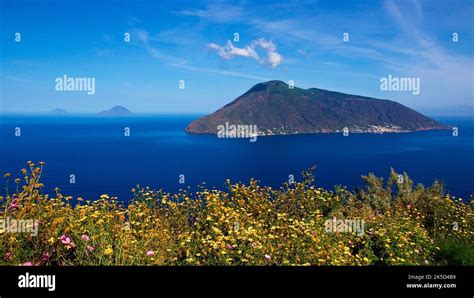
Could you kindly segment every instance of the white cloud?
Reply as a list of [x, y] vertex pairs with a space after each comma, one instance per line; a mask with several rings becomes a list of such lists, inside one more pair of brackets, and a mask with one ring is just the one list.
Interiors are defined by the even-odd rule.
[[[283, 62], [283, 56], [277, 52], [277, 49], [275, 45], [272, 41], [268, 41], [264, 38], [260, 38], [260, 39], [252, 41], [250, 44], [242, 48], [235, 47], [229, 39], [225, 47], [212, 43], [208, 44], [208, 47], [213, 50], [215, 50], [220, 57], [227, 60], [238, 56], [243, 57], [250, 58], [255, 60], [261, 64], [266, 64], [270, 65], [274, 68]], [[267, 57], [261, 57], [257, 52], [257, 48], [261, 48], [265, 53]]]

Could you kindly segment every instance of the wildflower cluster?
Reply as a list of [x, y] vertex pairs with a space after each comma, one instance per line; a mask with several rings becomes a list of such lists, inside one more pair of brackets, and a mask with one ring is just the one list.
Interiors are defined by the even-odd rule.
[[[383, 180], [372, 175], [365, 177], [366, 189], [354, 192], [338, 187], [332, 192], [314, 186], [314, 178], [311, 171], [303, 172], [303, 182], [287, 184], [278, 189], [261, 186], [253, 179], [248, 185], [227, 183], [227, 191], [203, 188], [194, 194], [184, 189], [175, 194], [139, 187], [132, 190], [134, 197], [130, 203], [125, 204], [106, 194], [93, 201], [65, 196], [57, 188], [54, 197], [43, 193], [43, 186], [40, 182], [44, 163], [28, 162], [28, 169], [22, 169], [23, 177], [15, 179], [15, 192], [9, 193], [10, 174], [5, 175], [7, 185], [5, 197], [1, 197], [0, 218], [33, 219], [39, 225], [37, 235], [22, 233], [0, 233], [0, 264], [26, 265], [402, 265], [449, 264], [457, 257], [464, 264], [473, 264], [472, 254], [473, 224], [472, 203], [467, 203], [444, 194], [442, 187], [437, 181], [430, 187], [417, 186], [405, 175], [404, 183], [397, 182], [398, 174], [393, 171], [385, 186]], [[365, 222], [363, 233], [334, 231], [325, 231], [325, 223], [333, 218], [350, 218]], [[465, 255], [458, 257], [446, 252], [454, 246], [464, 247]]]

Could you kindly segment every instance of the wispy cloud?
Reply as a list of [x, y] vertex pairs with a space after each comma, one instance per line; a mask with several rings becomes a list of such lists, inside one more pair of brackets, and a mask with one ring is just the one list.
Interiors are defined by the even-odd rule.
[[[269, 41], [264, 38], [260, 38], [260, 39], [252, 41], [250, 44], [242, 48], [235, 47], [229, 39], [225, 47], [218, 45], [214, 43], [210, 43], [208, 46], [210, 49], [215, 50], [220, 57], [227, 60], [238, 56], [253, 59], [259, 63], [264, 65], [266, 64], [270, 65], [274, 68], [283, 62], [283, 56], [277, 52], [276, 45], [271, 41]], [[259, 47], [265, 52], [266, 56], [263, 57], [256, 52]]]
[[[393, 54], [396, 54], [394, 60], [397, 62], [386, 66], [397, 72], [421, 77], [424, 95], [423, 99], [426, 103], [433, 102], [439, 102], [439, 97], [445, 98], [448, 93], [450, 98], [454, 98], [458, 101], [471, 102], [474, 91], [472, 83], [474, 62], [472, 57], [453, 52], [447, 52], [436, 40], [420, 29], [417, 24], [419, 18], [423, 13], [420, 3], [417, 1], [411, 1], [417, 15], [411, 18], [402, 13], [396, 2], [391, 0], [385, 0], [385, 7], [388, 13], [394, 20], [401, 30], [400, 34], [409, 40], [408, 44], [402, 41], [394, 42], [389, 45], [377, 44], [378, 48], [383, 48]], [[450, 102], [444, 102], [445, 105]]]
[[298, 49], [297, 53], [300, 55], [301, 55], [306, 58], [309, 58], [310, 57], [310, 53], [306, 50], [302, 49]]
[[[434, 39], [419, 29], [416, 23], [403, 14], [394, 0], [385, 0], [385, 6], [387, 11], [392, 18], [396, 21], [405, 37], [410, 37], [410, 45], [409, 47], [404, 44], [400, 44], [384, 45], [380, 43], [377, 44], [378, 47], [382, 47], [393, 52], [397, 52], [402, 55], [416, 57], [419, 62], [424, 62], [434, 68], [446, 65], [446, 62], [452, 62], [466, 58], [472, 61], [471, 57], [467, 57], [459, 54], [447, 53]], [[418, 1], [412, 1], [418, 16], [423, 14], [421, 7]]]
[[19, 66], [17, 67], [36, 68], [36, 67], [40, 68], [48, 66], [48, 64], [47, 62], [32, 60], [14, 59], [10, 62], [14, 65]]
[[139, 41], [145, 44], [149, 44], [149, 32], [142, 29], [135, 29], [134, 32]]
[[33, 80], [21, 77], [7, 75], [3, 75], [0, 77], [4, 80], [9, 80], [21, 83], [28, 83], [32, 81]]
[[411, 0], [412, 3], [415, 8], [417, 14], [420, 19], [423, 19], [424, 15], [423, 16], [422, 5], [421, 0]]
[[220, 1], [216, 1], [210, 5], [205, 9], [193, 9], [176, 11], [173, 13], [185, 16], [190, 16], [202, 18], [214, 22], [221, 23], [234, 22], [241, 18], [245, 15], [245, 11], [243, 7], [234, 5]]
[[157, 47], [152, 44], [152, 37], [151, 39], [150, 34], [147, 30], [135, 28], [130, 31], [132, 36], [131, 40], [134, 45], [139, 47], [147, 51], [151, 57], [162, 60], [166, 62], [173, 63], [186, 63], [187, 61], [181, 57], [164, 53]]
[[239, 73], [230, 71], [215, 69], [205, 68], [192, 66], [187, 64], [175, 64], [173, 66], [194, 71], [209, 73], [213, 74], [220, 75], [230, 76], [244, 78], [259, 81], [268, 81], [272, 79], [270, 78], [260, 76], [256, 76], [252, 75]]

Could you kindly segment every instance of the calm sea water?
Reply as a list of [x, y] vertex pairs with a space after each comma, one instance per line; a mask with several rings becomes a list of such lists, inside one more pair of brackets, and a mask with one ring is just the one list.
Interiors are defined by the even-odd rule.
[[[64, 194], [93, 199], [104, 193], [117, 196], [126, 202], [131, 196], [131, 188], [137, 184], [172, 191], [189, 186], [195, 186], [203, 182], [212, 187], [223, 188], [225, 180], [248, 182], [252, 176], [263, 184], [278, 187], [293, 173], [298, 181], [302, 170], [317, 164], [316, 185], [330, 189], [335, 185], [346, 185], [350, 189], [363, 184], [360, 176], [370, 172], [387, 177], [392, 166], [399, 172], [406, 171], [413, 180], [428, 185], [436, 179], [443, 180], [449, 192], [459, 197], [467, 197], [474, 192], [474, 123], [472, 118], [437, 119], [445, 123], [459, 127], [459, 137], [453, 137], [451, 131], [432, 131], [401, 134], [351, 134], [348, 138], [338, 134], [303, 135], [260, 137], [253, 144], [246, 139], [221, 139], [208, 135], [189, 135], [184, 132], [186, 125], [199, 116], [137, 116], [125, 118], [108, 118], [92, 116], [9, 116], [0, 117], [0, 171], [20, 175], [20, 169], [25, 167], [27, 160], [47, 162], [43, 180], [46, 193], [53, 193], [54, 187], [59, 187]], [[131, 127], [131, 137], [124, 137], [124, 127]], [[15, 127], [21, 127], [21, 137], [14, 137]], [[69, 178], [72, 173], [76, 176], [76, 184], [69, 184]], [[185, 175], [185, 184], [179, 184], [180, 174]]]

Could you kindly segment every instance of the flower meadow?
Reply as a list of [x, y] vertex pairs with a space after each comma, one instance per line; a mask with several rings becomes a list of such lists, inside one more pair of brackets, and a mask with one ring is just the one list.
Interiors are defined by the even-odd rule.
[[[132, 189], [133, 199], [126, 204], [106, 194], [95, 200], [90, 200], [63, 195], [58, 188], [53, 196], [43, 193], [43, 185], [40, 180], [45, 165], [42, 161], [37, 165], [30, 161], [18, 179], [5, 173], [5, 189], [1, 201], [0, 217], [18, 220], [34, 220], [37, 230], [35, 234], [3, 231], [0, 235], [0, 264], [29, 266], [54, 265], [316, 265], [349, 265], [353, 266], [378, 265], [473, 265], [473, 204], [445, 194], [441, 183], [436, 181], [429, 187], [415, 185], [405, 173], [401, 182], [397, 173], [393, 169], [386, 181], [371, 174], [362, 177], [366, 187], [351, 191], [339, 186], [330, 191], [316, 187], [312, 168], [302, 173], [303, 181], [283, 185], [278, 189], [262, 186], [254, 179], [247, 184], [226, 182], [226, 190], [209, 189], [203, 186], [197, 191], [182, 190], [174, 194], [139, 186]], [[353, 219], [364, 223], [362, 233], [349, 229], [327, 230], [327, 222], [335, 220]]]

